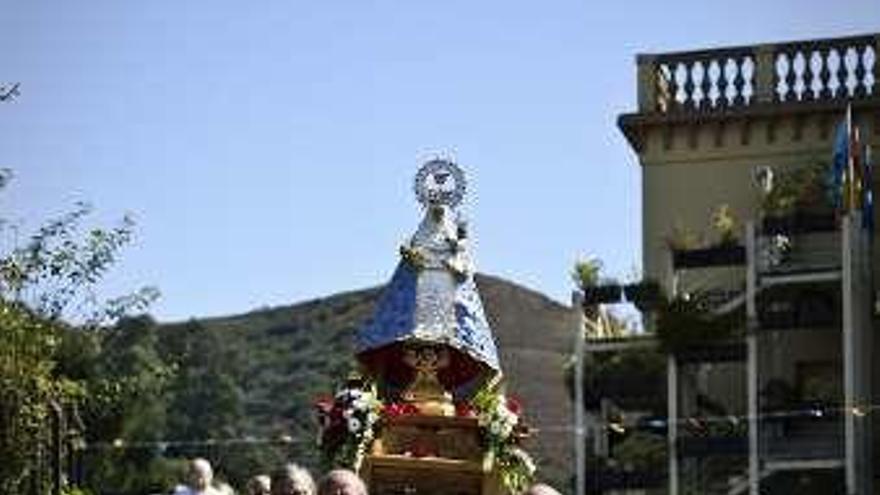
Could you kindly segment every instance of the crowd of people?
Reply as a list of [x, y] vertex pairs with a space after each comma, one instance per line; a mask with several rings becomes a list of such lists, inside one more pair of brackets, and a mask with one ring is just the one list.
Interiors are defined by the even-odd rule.
[[[302, 467], [292, 463], [285, 466], [271, 476], [263, 474], [254, 476], [249, 481], [244, 492], [247, 495], [368, 495], [366, 486], [355, 472], [341, 469], [330, 471], [316, 484], [309, 471]], [[215, 481], [210, 462], [202, 458], [196, 458], [189, 462], [187, 473], [187, 483], [176, 487], [172, 495], [233, 495], [237, 493], [229, 484]]]
[[[249, 495], [368, 495], [367, 487], [361, 478], [353, 471], [342, 469], [336, 469], [329, 472], [316, 484], [308, 470], [296, 464], [290, 463], [270, 476], [265, 474], [256, 475], [248, 481], [244, 494]], [[189, 462], [187, 474], [187, 484], [178, 486], [171, 495], [235, 495], [236, 491], [227, 483], [215, 482], [210, 462], [202, 458], [196, 458]], [[535, 484], [522, 495], [560, 495], [558, 491], [546, 484]]]

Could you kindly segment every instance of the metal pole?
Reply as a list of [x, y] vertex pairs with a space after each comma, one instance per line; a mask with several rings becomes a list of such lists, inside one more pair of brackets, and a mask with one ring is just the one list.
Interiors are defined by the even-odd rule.
[[575, 312], [575, 381], [574, 385], [575, 397], [575, 425], [574, 432], [576, 472], [576, 495], [585, 495], [585, 465], [586, 461], [584, 395], [583, 383], [584, 367], [585, 330], [586, 318], [584, 314], [582, 294], [578, 291], [572, 291], [572, 305]]
[[670, 352], [667, 359], [667, 438], [669, 462], [669, 495], [679, 495], [679, 470], [677, 446], [678, 428], [678, 379], [677, 364], [674, 354]]
[[843, 312], [842, 321], [844, 389], [844, 417], [846, 494], [853, 495], [858, 493], [857, 487], [856, 454], [856, 433], [855, 416], [852, 411], [856, 403], [857, 389], [855, 371], [855, 310], [853, 298], [854, 263], [853, 256], [854, 245], [853, 240], [854, 230], [859, 228], [853, 220], [854, 214], [851, 209], [842, 219], [842, 286]]
[[755, 226], [753, 222], [747, 222], [745, 235], [747, 263], [746, 282], [747, 379], [748, 419], [748, 440], [749, 450], [748, 469], [749, 495], [760, 495], [760, 448], [758, 391], [759, 387], [758, 376], [757, 310], [756, 306], [757, 278], [757, 246]]

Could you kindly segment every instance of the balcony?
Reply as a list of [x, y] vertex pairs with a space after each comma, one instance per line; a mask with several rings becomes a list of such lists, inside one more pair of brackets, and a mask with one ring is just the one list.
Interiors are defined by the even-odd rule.
[[880, 33], [859, 36], [743, 46], [660, 54], [643, 54], [638, 56], [638, 112], [620, 116], [619, 125], [635, 149], [641, 149], [641, 126], [666, 122], [701, 122], [714, 118], [775, 114], [781, 110], [790, 112], [826, 110], [839, 110], [844, 102], [851, 101], [856, 108], [880, 101], [880, 56]]
[[841, 252], [842, 237], [839, 229], [833, 222], [829, 228], [786, 230], [777, 229], [780, 219], [770, 219], [774, 221], [770, 226], [765, 218], [763, 231], [758, 237], [758, 269], [761, 276], [839, 271], [842, 265]]
[[748, 455], [748, 426], [746, 422], [728, 418], [719, 417], [709, 418], [692, 417], [685, 420], [677, 438], [678, 450], [679, 455], [683, 457], [731, 456]]
[[804, 410], [797, 414], [788, 414], [783, 417], [764, 420], [762, 427], [762, 457], [766, 462], [785, 463], [812, 461], [838, 461], [844, 457], [844, 428], [842, 416], [831, 411], [818, 408], [814, 410]]
[[604, 493], [608, 491], [623, 491], [636, 490], [659, 489], [666, 485], [668, 478], [666, 471], [657, 469], [653, 470], [628, 470], [617, 468], [603, 468], [587, 470], [587, 485], [590, 489], [589, 493]]

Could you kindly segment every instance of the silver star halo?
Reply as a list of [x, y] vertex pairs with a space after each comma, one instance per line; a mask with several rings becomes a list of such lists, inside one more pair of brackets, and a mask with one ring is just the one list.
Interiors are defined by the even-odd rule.
[[466, 189], [466, 181], [464, 173], [456, 164], [451, 161], [443, 159], [433, 159], [424, 164], [416, 174], [414, 182], [414, 190], [418, 201], [425, 207], [432, 205], [446, 205], [453, 208], [459, 205], [463, 199]]

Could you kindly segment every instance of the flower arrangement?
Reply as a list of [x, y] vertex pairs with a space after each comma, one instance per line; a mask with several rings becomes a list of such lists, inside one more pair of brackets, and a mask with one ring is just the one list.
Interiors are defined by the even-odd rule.
[[831, 191], [833, 191], [827, 173], [829, 167], [822, 163], [816, 163], [810, 166], [791, 168], [775, 171], [771, 168], [764, 167], [756, 171], [758, 184], [761, 195], [761, 210], [764, 215], [771, 216], [783, 216], [793, 214], [796, 210], [820, 212], [831, 212], [833, 201]]
[[496, 386], [488, 386], [476, 394], [471, 403], [472, 413], [477, 417], [488, 456], [493, 458], [502, 482], [511, 493], [520, 493], [533, 482], [536, 469], [535, 463], [529, 454], [518, 445], [525, 436], [526, 428], [521, 421], [522, 408], [519, 401], [498, 391]]
[[346, 385], [339, 389], [333, 398], [325, 398], [317, 400], [316, 407], [320, 427], [318, 440], [324, 464], [329, 467], [344, 467], [356, 470], [359, 468], [367, 449], [374, 438], [375, 428], [383, 407], [377, 397], [375, 385], [366, 383], [356, 379], [350, 379]]
[[719, 237], [718, 242], [719, 245], [735, 245], [737, 242], [737, 221], [735, 216], [732, 211], [731, 207], [727, 204], [721, 204], [712, 212], [711, 223], [713, 228]]
[[[383, 403], [378, 397], [375, 384], [352, 378], [332, 397], [326, 396], [315, 402], [320, 427], [318, 441], [322, 454], [322, 461], [326, 468], [342, 467], [358, 470], [383, 421], [398, 417], [421, 414], [417, 406], [407, 402], [395, 402]], [[498, 390], [498, 383], [494, 382], [477, 393], [471, 401], [455, 402], [455, 414], [459, 417], [476, 418], [486, 454], [496, 467], [501, 481], [511, 493], [520, 493], [533, 482], [536, 466], [530, 455], [519, 446], [520, 442], [526, 435], [528, 430], [521, 420], [522, 406], [516, 398], [506, 396]], [[414, 457], [424, 457], [434, 455], [429, 448], [411, 451]]]
[[665, 236], [665, 241], [669, 249], [676, 251], [681, 251], [697, 249], [706, 244], [705, 239], [694, 231], [686, 226], [681, 219], [677, 219], [674, 223], [671, 232]]

